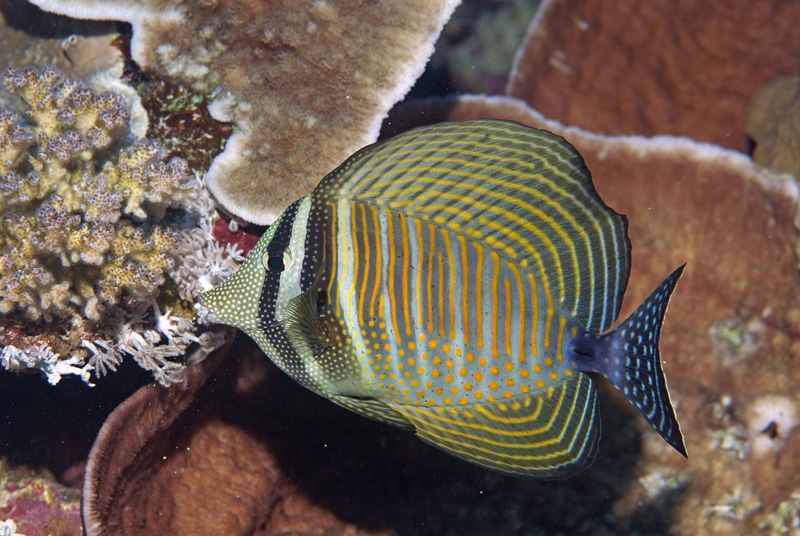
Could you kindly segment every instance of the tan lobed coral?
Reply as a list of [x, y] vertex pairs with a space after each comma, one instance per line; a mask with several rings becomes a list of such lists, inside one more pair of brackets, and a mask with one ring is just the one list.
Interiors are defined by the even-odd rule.
[[208, 187], [226, 210], [241, 219], [260, 224], [269, 223], [290, 203], [309, 192], [323, 176], [348, 155], [377, 137], [381, 119], [420, 74], [438, 33], [456, 5], [457, 0], [412, 0], [377, 2], [309, 0], [276, 2], [215, 0], [199, 2], [184, 0], [33, 0], [40, 8], [78, 18], [130, 21], [134, 29], [131, 44], [132, 58], [147, 70], [192, 84], [196, 90], [210, 93], [218, 87], [222, 89], [211, 109], [215, 119], [234, 122], [238, 130], [208, 171]]
[[800, 77], [784, 77], [761, 86], [754, 92], [747, 110], [746, 121], [747, 132], [755, 143], [753, 158], [758, 163], [781, 172], [792, 173], [796, 178], [800, 178]]

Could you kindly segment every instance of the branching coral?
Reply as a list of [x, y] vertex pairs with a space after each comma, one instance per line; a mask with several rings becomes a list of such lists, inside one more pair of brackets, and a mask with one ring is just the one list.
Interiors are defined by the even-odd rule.
[[[1, 79], [5, 88], [21, 97], [23, 113], [0, 109], [0, 307], [1, 314], [60, 326], [67, 332], [55, 346], [31, 329], [25, 334], [5, 320], [0, 327], [0, 343], [4, 346], [1, 363], [5, 369], [38, 368], [55, 384], [63, 373], [79, 374], [87, 383], [91, 369], [101, 374], [115, 368], [124, 355], [131, 355], [145, 368], [152, 370], [160, 382], [169, 383], [183, 366], [173, 361], [195, 342], [208, 349], [219, 342], [213, 335], [196, 336], [193, 321], [161, 313], [155, 301], [171, 273], [181, 299], [190, 299], [203, 288], [196, 288], [199, 266], [184, 266], [179, 257], [190, 259], [208, 254], [221, 256], [216, 265], [226, 266], [238, 258], [236, 251], [217, 251], [210, 232], [196, 226], [203, 221], [210, 230], [213, 207], [199, 180], [187, 172], [187, 163], [178, 157], [165, 162], [166, 151], [156, 142], [128, 138], [128, 113], [120, 96], [110, 93], [97, 94], [83, 83], [65, 79], [53, 68], [41, 70], [9, 69]], [[168, 207], [186, 207], [198, 201], [196, 209], [166, 218]]]
[[184, 203], [197, 195], [197, 187], [185, 173], [186, 163], [178, 159], [162, 162], [162, 150], [156, 143], [143, 141], [120, 151], [116, 159], [99, 163], [103, 150], [111, 147], [115, 136], [126, 133], [128, 115], [121, 98], [110, 93], [98, 95], [80, 83], [63, 79], [57, 70], [9, 69], [2, 80], [7, 90], [18, 93], [27, 107], [25, 118], [6, 110], [0, 116], [0, 139], [3, 143], [0, 186], [3, 235], [0, 240], [0, 283], [5, 290], [0, 301], [0, 313], [21, 309], [28, 318], [50, 320], [65, 313], [74, 303], [81, 307], [83, 315], [96, 322], [108, 308], [119, 304], [123, 295], [136, 302], [147, 302], [164, 280], [164, 271], [174, 268], [175, 261], [171, 251], [178, 245], [179, 233], [171, 228], [141, 224], [150, 212], [163, 217], [165, 207]]

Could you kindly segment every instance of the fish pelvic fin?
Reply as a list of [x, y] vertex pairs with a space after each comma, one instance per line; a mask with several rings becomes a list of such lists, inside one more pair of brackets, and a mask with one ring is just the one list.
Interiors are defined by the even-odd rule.
[[599, 336], [587, 333], [577, 338], [573, 346], [573, 350], [579, 370], [601, 373], [617, 388], [663, 438], [683, 456], [688, 458], [684, 438], [668, 390], [666, 377], [663, 371], [659, 348], [662, 324], [673, 290], [684, 269], [683, 265], [670, 274], [636, 310], [615, 331]]
[[413, 425], [419, 438], [437, 448], [482, 467], [520, 476], [549, 479], [569, 477], [587, 468], [594, 461], [600, 434], [600, 417], [597, 410], [595, 388], [588, 375], [578, 374], [545, 393], [520, 395], [497, 402], [483, 402], [454, 407], [417, 406], [410, 404], [392, 404], [393, 408]]

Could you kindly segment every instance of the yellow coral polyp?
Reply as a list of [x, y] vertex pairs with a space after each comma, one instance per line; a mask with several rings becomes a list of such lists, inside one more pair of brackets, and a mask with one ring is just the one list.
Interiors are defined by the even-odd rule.
[[[57, 70], [50, 68], [39, 71], [31, 69], [8, 69], [1, 80], [7, 90], [20, 96], [24, 114], [0, 109], [0, 288], [6, 289], [0, 297], [0, 313], [20, 312], [28, 318], [49, 321], [72, 314], [97, 322], [119, 303], [122, 295], [128, 296], [127, 305], [152, 301], [165, 279], [165, 272], [173, 268], [180, 235], [161, 220], [168, 206], [180, 206], [197, 196], [197, 186], [187, 174], [187, 164], [179, 158], [165, 163], [165, 151], [155, 142], [144, 140], [128, 146], [128, 113], [120, 96], [108, 93], [97, 95], [83, 83], [63, 79]], [[97, 165], [95, 152], [104, 148], [102, 168]]]

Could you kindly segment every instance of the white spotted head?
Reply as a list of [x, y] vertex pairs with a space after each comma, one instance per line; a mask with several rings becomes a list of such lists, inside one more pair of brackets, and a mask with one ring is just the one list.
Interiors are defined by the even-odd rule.
[[267, 335], [271, 327], [281, 320], [281, 312], [291, 298], [301, 293], [300, 283], [305, 255], [305, 241], [310, 199], [306, 197], [290, 206], [265, 232], [239, 269], [228, 281], [216, 288], [201, 295], [198, 300], [198, 309], [205, 313], [207, 322], [221, 323], [233, 326], [243, 331], [257, 342], [271, 358], [276, 359], [274, 342]]

